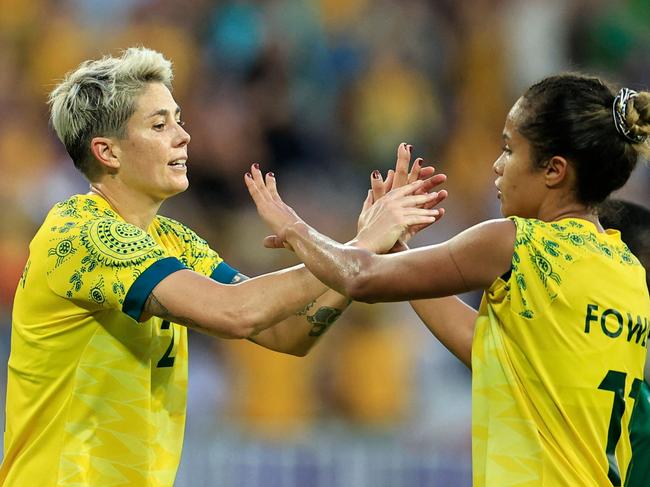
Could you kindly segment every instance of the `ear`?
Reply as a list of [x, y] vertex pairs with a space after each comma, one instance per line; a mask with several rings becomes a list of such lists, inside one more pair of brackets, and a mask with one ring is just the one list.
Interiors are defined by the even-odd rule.
[[94, 137], [90, 143], [91, 152], [95, 158], [101, 165], [105, 169], [110, 173], [115, 173], [120, 167], [119, 155], [120, 153], [119, 147], [113, 139], [105, 137]]
[[545, 174], [545, 183], [548, 188], [556, 188], [569, 181], [569, 163], [566, 158], [559, 156], [554, 156], [549, 159], [547, 164], [544, 168]]

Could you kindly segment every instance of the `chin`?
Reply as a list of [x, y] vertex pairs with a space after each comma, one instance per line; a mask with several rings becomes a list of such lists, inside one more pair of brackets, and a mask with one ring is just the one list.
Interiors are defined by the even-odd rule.
[[160, 196], [162, 200], [165, 200], [181, 193], [187, 190], [189, 186], [189, 181], [186, 180], [183, 184], [179, 183], [171, 185], [160, 192]]

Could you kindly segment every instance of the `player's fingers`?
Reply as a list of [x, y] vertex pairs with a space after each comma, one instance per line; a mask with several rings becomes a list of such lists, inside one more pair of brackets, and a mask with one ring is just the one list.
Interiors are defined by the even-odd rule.
[[259, 184], [264, 185], [264, 183], [259, 163], [253, 163], [251, 166], [251, 171], [250, 171], [256, 184]]
[[371, 189], [373, 197], [373, 201], [376, 201], [384, 195], [384, 186], [381, 174], [378, 170], [374, 170], [371, 175]]
[[[421, 166], [419, 172], [418, 179], [427, 179], [431, 177], [435, 174], [435, 167], [431, 166]], [[422, 165], [423, 161], [421, 161]]]
[[266, 187], [272, 199], [276, 201], [282, 201], [280, 196], [278, 192], [277, 193], [277, 188], [275, 176], [273, 172], [266, 172], [265, 179]]
[[266, 248], [278, 249], [281, 248], [281, 249], [285, 248], [284, 243], [285, 242], [276, 235], [270, 235], [266, 237], [265, 236], [263, 243]]
[[445, 174], [435, 174], [429, 178], [422, 180], [423, 184], [421, 189], [426, 192], [430, 191], [437, 186], [438, 186], [446, 181], [447, 177]]
[[244, 174], [244, 181], [248, 190], [250, 195], [258, 208], [265, 198], [260, 189], [258, 185], [255, 181], [250, 171]]
[[416, 215], [409, 215], [405, 217], [405, 223], [410, 227], [418, 225], [429, 225], [433, 223], [437, 220], [437, 215], [431, 214], [418, 214]]
[[408, 183], [410, 183], [416, 180], [420, 179], [420, 175], [421, 165], [423, 160], [421, 158], [417, 158], [414, 162], [408, 175]]
[[393, 189], [387, 196], [387, 198], [394, 199], [402, 198], [405, 196], [414, 194], [423, 192], [418, 190], [425, 186], [426, 182], [421, 180], [417, 180], [412, 183]]
[[363, 204], [362, 211], [363, 212], [370, 208], [374, 202], [372, 189], [369, 189], [368, 192], [367, 196]]
[[417, 216], [432, 216], [437, 218], [440, 214], [440, 210], [437, 208], [432, 208], [434, 209], [428, 208], [415, 207], [405, 210], [404, 215], [408, 217]]
[[432, 208], [439, 205], [439, 204], [447, 198], [448, 194], [446, 190], [442, 190], [434, 194], [438, 195], [437, 196], [431, 200], [421, 206], [424, 208]]
[[394, 181], [395, 171], [391, 169], [389, 170], [388, 170], [386, 178], [384, 182], [384, 194], [387, 193], [392, 190]]
[[411, 154], [412, 146], [405, 143], [399, 145], [397, 152], [397, 159], [395, 169], [395, 177], [393, 183], [393, 187], [400, 187], [408, 183], [408, 172]]
[[258, 191], [258, 200], [256, 200], [256, 203], [260, 203], [264, 201], [267, 201], [271, 198], [264, 182], [264, 178], [262, 176], [262, 172], [258, 163], [251, 164], [251, 168], [248, 174], [250, 174], [254, 184]]
[[430, 205], [431, 207], [436, 206], [443, 202], [447, 197], [449, 193], [445, 190], [439, 190], [441, 191], [429, 193], [431, 194], [435, 194], [437, 196], [424, 205], [426, 206]]
[[[421, 208], [427, 211], [431, 211], [426, 207], [430, 202], [438, 199], [438, 193], [434, 192], [432, 193], [416, 194], [408, 196], [404, 196], [399, 200], [400, 206], [405, 207]], [[431, 208], [436, 205], [430, 205], [429, 208]]]

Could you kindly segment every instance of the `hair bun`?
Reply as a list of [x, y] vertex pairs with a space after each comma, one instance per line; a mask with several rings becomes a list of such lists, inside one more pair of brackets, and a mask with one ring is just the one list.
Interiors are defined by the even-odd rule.
[[[632, 143], [636, 144], [645, 142], [650, 132], [650, 120], [648, 120], [648, 107], [650, 98], [648, 93], [639, 93], [633, 90], [626, 88], [622, 88], [616, 96], [614, 100], [612, 108], [615, 127], [619, 134]], [[640, 102], [638, 108], [635, 98]]]

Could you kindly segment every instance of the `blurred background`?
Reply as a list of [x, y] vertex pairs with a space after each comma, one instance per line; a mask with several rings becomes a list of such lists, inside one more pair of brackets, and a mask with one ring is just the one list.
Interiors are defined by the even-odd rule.
[[[632, 88], [648, 88], [650, 81], [650, 0], [289, 0], [241, 1], [191, 0], [0, 0], [0, 204], [5, 210], [0, 217], [0, 402], [4, 400], [13, 293], [26, 260], [29, 242], [53, 203], [88, 189], [49, 126], [46, 96], [64, 74], [82, 61], [138, 44], [159, 50], [175, 64], [175, 96], [192, 137], [189, 165], [190, 190], [163, 205], [162, 213], [186, 223], [209, 242], [228, 263], [250, 277], [295, 263], [290, 252], [265, 250], [261, 243], [265, 234], [241, 177], [253, 161], [276, 173], [284, 199], [317, 229], [342, 241], [352, 237], [373, 168], [385, 172], [394, 165], [396, 146], [405, 140], [414, 146], [416, 154], [449, 176], [445, 218], [414, 239], [415, 246], [439, 242], [481, 220], [499, 216], [491, 166], [500, 152], [502, 124], [510, 107], [528, 85], [546, 75], [567, 69], [589, 72]], [[471, 486], [470, 433], [470, 379], [468, 371], [430, 335], [407, 304], [353, 305], [307, 358], [284, 357], [246, 342], [219, 340], [191, 333], [189, 399], [186, 444], [176, 486], [274, 487]], [[650, 206], [650, 168], [641, 164], [618, 196]], [[466, 295], [476, 305], [480, 296]]]

